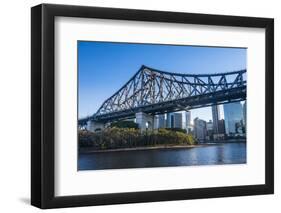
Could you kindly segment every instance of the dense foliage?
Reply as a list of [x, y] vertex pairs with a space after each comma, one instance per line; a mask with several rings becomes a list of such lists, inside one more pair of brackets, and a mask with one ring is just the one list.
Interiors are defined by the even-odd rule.
[[111, 127], [124, 128], [132, 128], [136, 129], [138, 128], [138, 124], [137, 124], [133, 121], [128, 121], [124, 120], [126, 121], [121, 121], [113, 122], [111, 125]]
[[186, 129], [176, 128], [164, 128], [167, 130], [180, 132], [185, 133], [187, 133]]
[[139, 129], [129, 128], [118, 128], [114, 127], [112, 128], [108, 128], [98, 132], [91, 132], [83, 130], [84, 131], [79, 131], [79, 145], [82, 149], [82, 147], [91, 147], [97, 150], [105, 149], [128, 148], [148, 146], [167, 145], [191, 145], [196, 143], [192, 135], [177, 131], [164, 129], [160, 129], [156, 131], [148, 131], [142, 134]]

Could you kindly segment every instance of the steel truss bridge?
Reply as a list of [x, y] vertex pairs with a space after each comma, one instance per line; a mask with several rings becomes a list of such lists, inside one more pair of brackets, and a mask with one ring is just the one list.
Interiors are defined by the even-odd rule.
[[90, 120], [93, 121], [106, 123], [107, 122], [134, 117], [136, 113], [141, 112], [151, 115], [163, 114], [169, 112], [173, 112], [198, 108], [219, 104], [241, 101], [246, 99], [246, 70], [242, 70], [215, 74], [194, 74], [172, 73], [151, 68], [143, 65], [132, 77], [129, 81], [103, 103], [96, 113], [93, 116], [79, 120], [80, 125]]

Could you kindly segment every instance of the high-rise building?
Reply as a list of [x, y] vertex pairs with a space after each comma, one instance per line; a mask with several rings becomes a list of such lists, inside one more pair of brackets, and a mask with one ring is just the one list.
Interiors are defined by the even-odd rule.
[[189, 111], [185, 111], [186, 122], [186, 126], [190, 126], [191, 124], [191, 112]]
[[206, 140], [207, 130], [206, 121], [202, 120], [198, 118], [195, 118], [194, 121], [194, 137], [201, 142], [204, 142]]
[[174, 113], [174, 128], [181, 128], [182, 129], [183, 128], [183, 124], [182, 113]]
[[242, 106], [240, 102], [234, 102], [236, 103], [232, 103], [224, 104], [224, 108], [225, 126], [225, 131], [227, 135], [239, 135], [243, 134], [243, 111]]
[[206, 124], [207, 138], [209, 140], [211, 140], [213, 136], [214, 133], [213, 128], [213, 124], [212, 120], [209, 120]]
[[183, 126], [182, 113], [177, 113], [173, 112], [171, 113], [167, 113], [166, 127], [169, 128], [183, 128]]
[[220, 114], [220, 110], [219, 105], [214, 105], [212, 106], [212, 110], [213, 126], [213, 132], [216, 134], [220, 133], [219, 132], [219, 126]]
[[216, 141], [221, 141], [223, 142], [225, 138], [225, 124], [224, 119], [220, 119], [219, 121], [218, 119], [218, 133], [214, 133], [212, 139]]
[[156, 115], [155, 118], [156, 125], [155, 125], [157, 129], [161, 128], [165, 128], [165, 115], [163, 114], [159, 114], [161, 115]]
[[246, 133], [247, 127], [247, 101], [245, 101], [243, 107], [243, 118], [245, 131]]
[[174, 128], [174, 113], [167, 113], [166, 126], [168, 128]]
[[189, 111], [185, 111], [185, 123], [184, 128], [185, 128], [187, 133], [190, 133], [192, 131], [191, 120], [191, 112]]
[[210, 121], [206, 122], [206, 127], [207, 131], [212, 131], [213, 129], [213, 124], [212, 120], [208, 120]]
[[218, 133], [221, 134], [225, 134], [225, 123], [224, 119], [221, 119], [221, 121], [220, 119], [218, 123], [219, 131]]

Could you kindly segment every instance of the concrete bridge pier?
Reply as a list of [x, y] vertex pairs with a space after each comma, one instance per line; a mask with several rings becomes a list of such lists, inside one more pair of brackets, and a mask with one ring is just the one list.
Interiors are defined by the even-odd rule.
[[87, 122], [87, 130], [93, 132], [100, 131], [98, 130], [103, 130], [105, 128], [105, 124], [100, 122], [92, 121], [91, 120]]
[[147, 130], [153, 130], [155, 127], [154, 116], [152, 115], [147, 114], [143, 112], [139, 112], [137, 113], [136, 114], [136, 122], [141, 130], [141, 132], [143, 132]]

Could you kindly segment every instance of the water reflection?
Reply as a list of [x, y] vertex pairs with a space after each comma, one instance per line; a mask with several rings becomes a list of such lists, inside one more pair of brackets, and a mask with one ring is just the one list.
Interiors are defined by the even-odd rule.
[[79, 170], [90, 170], [111, 169], [132, 168], [155, 167], [181, 166], [200, 165], [236, 164], [241, 164], [246, 163], [246, 143], [224, 143], [192, 148], [170, 149], [141, 150], [131, 151], [106, 152], [96, 153], [79, 154], [79, 160], [78, 164]]

